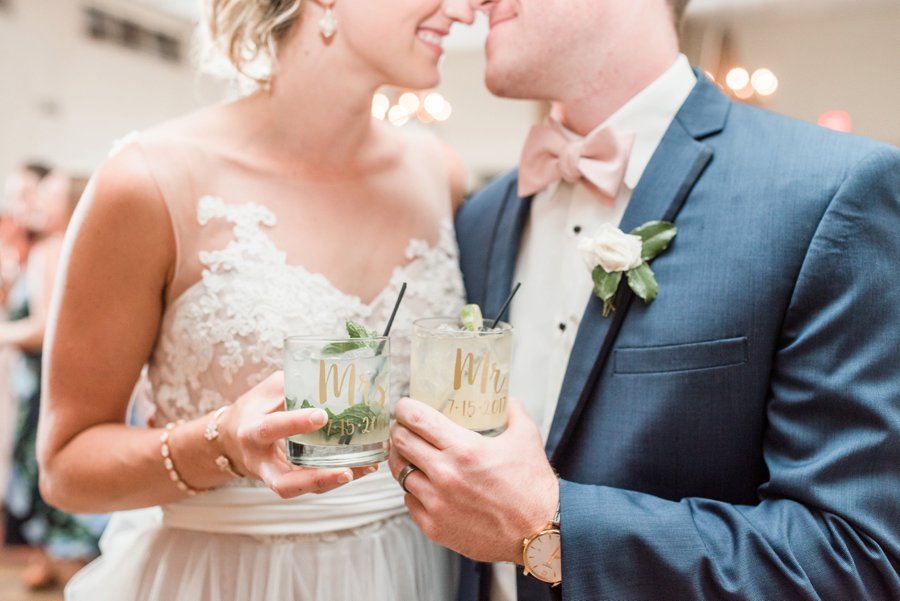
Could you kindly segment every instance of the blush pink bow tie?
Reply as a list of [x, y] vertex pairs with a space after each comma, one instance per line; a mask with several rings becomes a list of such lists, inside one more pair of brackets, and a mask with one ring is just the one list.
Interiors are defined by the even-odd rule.
[[524, 146], [519, 167], [518, 192], [520, 197], [528, 197], [546, 188], [553, 183], [562, 180], [572, 183], [582, 181], [604, 201], [611, 204], [615, 202], [621, 188], [634, 140], [634, 133], [617, 132], [610, 127], [598, 127], [581, 140], [569, 140], [564, 133], [561, 124], [549, 116], [543, 123], [532, 128]]

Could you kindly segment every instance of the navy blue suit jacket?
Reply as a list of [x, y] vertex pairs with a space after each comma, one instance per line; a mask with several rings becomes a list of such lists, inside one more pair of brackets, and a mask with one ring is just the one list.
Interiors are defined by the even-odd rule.
[[[730, 101], [702, 77], [670, 127], [637, 186], [620, 227], [625, 231], [654, 218], [674, 220], [679, 232], [667, 251], [651, 262], [661, 290], [655, 302], [646, 305], [622, 285], [611, 317], [603, 319], [601, 300], [587, 300], [545, 450], [561, 476], [562, 586], [555, 590], [520, 576], [519, 599], [537, 601], [561, 596], [565, 601], [632, 600], [900, 600], [900, 201], [900, 152], [889, 146], [805, 124]], [[493, 182], [463, 206], [456, 221], [468, 297], [492, 316], [509, 292], [522, 229], [529, 217], [530, 200], [517, 197], [515, 171]], [[490, 567], [464, 561], [460, 600], [485, 599]]]

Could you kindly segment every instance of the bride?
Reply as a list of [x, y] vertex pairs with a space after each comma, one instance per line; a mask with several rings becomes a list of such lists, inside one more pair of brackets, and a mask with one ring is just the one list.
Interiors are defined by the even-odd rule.
[[[467, 0], [207, 0], [207, 27], [237, 69], [257, 79], [259, 89], [234, 103], [208, 108], [142, 132], [101, 167], [80, 206], [67, 240], [46, 349], [47, 377], [39, 434], [42, 491], [49, 502], [69, 512], [117, 512], [101, 544], [103, 556], [76, 576], [65, 593], [71, 600], [246, 600], [399, 601], [452, 599], [455, 577], [449, 553], [426, 540], [406, 514], [402, 492], [385, 466], [348, 469], [296, 469], [284, 461], [281, 438], [321, 427], [325, 417], [319, 409], [279, 412], [284, 391], [279, 359], [286, 333], [340, 331], [346, 318], [382, 330], [403, 280], [410, 285], [392, 332], [402, 334], [418, 316], [454, 314], [464, 302], [451, 218], [460, 187], [444, 148], [431, 136], [402, 134], [371, 117], [371, 96], [382, 84], [423, 89], [437, 85], [442, 39], [454, 21], [471, 22], [473, 16]], [[152, 390], [153, 428], [125, 426], [130, 394], [145, 365]], [[401, 334], [392, 342], [394, 399], [408, 387], [408, 343]]]

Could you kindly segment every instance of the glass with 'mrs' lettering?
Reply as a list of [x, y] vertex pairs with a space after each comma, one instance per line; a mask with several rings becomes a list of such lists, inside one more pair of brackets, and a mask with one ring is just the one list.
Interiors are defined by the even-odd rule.
[[354, 467], [368, 465], [385, 460], [389, 449], [390, 399], [390, 340], [386, 337], [328, 339], [296, 336], [286, 338], [284, 351], [285, 409], [321, 408], [328, 414], [328, 422], [317, 431], [289, 437], [286, 442], [288, 460], [293, 464], [310, 467]]
[[457, 318], [428, 318], [415, 321], [412, 342], [410, 396], [435, 408], [458, 424], [483, 435], [494, 436], [506, 430], [508, 389], [512, 349], [512, 326], [500, 321], [494, 329], [484, 328], [474, 331], [466, 330]]

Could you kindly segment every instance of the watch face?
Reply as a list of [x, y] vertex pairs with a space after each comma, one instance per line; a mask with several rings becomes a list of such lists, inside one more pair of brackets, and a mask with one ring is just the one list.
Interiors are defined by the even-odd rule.
[[528, 569], [534, 576], [545, 582], [556, 583], [561, 581], [561, 543], [559, 531], [554, 530], [541, 533], [530, 542], [525, 554]]

